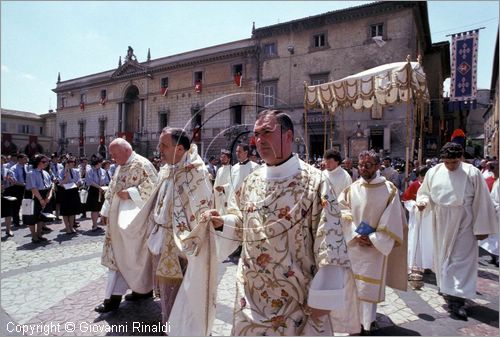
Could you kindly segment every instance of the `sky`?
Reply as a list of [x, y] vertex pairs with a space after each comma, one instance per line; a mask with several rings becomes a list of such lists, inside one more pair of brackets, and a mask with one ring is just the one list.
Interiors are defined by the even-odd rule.
[[[335, 10], [370, 3], [363, 1], [146, 1], [9, 1], [1, 0], [1, 51], [0, 108], [33, 112], [39, 114], [46, 113], [50, 109], [56, 109], [56, 94], [52, 91], [56, 86], [58, 72], [63, 81], [117, 68], [119, 56], [123, 59], [129, 46], [133, 47], [139, 62], [145, 61], [150, 47], [152, 59], [163, 57], [251, 37], [252, 23], [258, 28]], [[428, 8], [432, 42], [451, 41], [446, 35], [483, 27], [479, 34], [478, 89], [489, 89], [490, 85], [496, 35], [498, 30], [499, 5], [497, 1], [428, 1]], [[449, 91], [449, 84], [445, 83], [444, 91]]]

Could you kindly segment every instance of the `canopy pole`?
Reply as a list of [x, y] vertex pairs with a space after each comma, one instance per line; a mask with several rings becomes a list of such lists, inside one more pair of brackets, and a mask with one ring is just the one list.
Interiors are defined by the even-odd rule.
[[323, 155], [326, 152], [327, 148], [327, 112], [324, 108], [323, 110], [324, 126], [324, 137], [323, 144], [324, 142]]
[[343, 146], [344, 158], [348, 158], [347, 157], [348, 154], [347, 149], [346, 133], [345, 126], [344, 111], [344, 107], [341, 107], [342, 121], [342, 128]]
[[423, 138], [424, 118], [424, 114], [425, 116], [424, 109], [424, 102], [420, 102], [420, 108], [421, 106], [420, 113], [420, 128], [419, 141], [418, 160], [421, 166], [422, 165], [423, 145]]
[[416, 107], [414, 104], [414, 107], [411, 112], [412, 123], [411, 128], [410, 149], [410, 156], [409, 161], [413, 161], [414, 157], [415, 149], [417, 145], [417, 138], [416, 136], [418, 121], [420, 110], [418, 104]]
[[308, 120], [307, 116], [308, 110], [307, 103], [307, 88], [308, 86], [306, 81], [304, 81], [304, 131], [304, 135], [305, 155], [305, 159], [306, 163], [309, 163], [309, 159], [308, 140], [308, 125], [307, 120]]
[[330, 123], [330, 148], [333, 148], [334, 140], [334, 132], [333, 128], [334, 120], [334, 115], [332, 111], [331, 113], [327, 114], [329, 115]]
[[404, 182], [405, 180], [404, 186], [406, 190], [408, 183], [409, 172], [409, 168], [410, 134], [410, 115], [411, 103], [410, 99], [411, 91], [411, 71], [410, 54], [407, 57], [407, 82], [408, 88], [406, 110], [406, 149], [405, 153], [406, 157], [405, 164], [405, 177]]

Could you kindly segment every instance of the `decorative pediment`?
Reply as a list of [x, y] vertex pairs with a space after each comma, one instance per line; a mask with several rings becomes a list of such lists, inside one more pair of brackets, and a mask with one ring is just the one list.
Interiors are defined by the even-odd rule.
[[145, 74], [149, 68], [142, 65], [136, 61], [131, 60], [126, 62], [115, 71], [111, 76], [111, 78], [128, 77], [128, 75], [136, 75]]

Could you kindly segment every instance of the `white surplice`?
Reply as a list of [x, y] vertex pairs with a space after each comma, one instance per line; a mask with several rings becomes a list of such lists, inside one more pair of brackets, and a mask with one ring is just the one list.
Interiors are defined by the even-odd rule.
[[408, 268], [420, 270], [427, 269], [433, 269], [433, 250], [432, 215], [431, 211], [428, 207], [422, 211], [418, 210], [415, 200], [406, 200], [404, 204], [409, 213], [408, 228]]
[[326, 180], [328, 187], [334, 194], [337, 201], [341, 192], [348, 186], [353, 182], [353, 180], [347, 171], [340, 166], [338, 166], [332, 171], [326, 169], [322, 171], [322, 173]]
[[498, 219], [485, 182], [479, 170], [470, 164], [462, 162], [456, 170], [450, 171], [441, 163], [431, 168], [427, 173], [417, 195], [417, 203], [422, 203], [432, 208], [433, 214], [434, 263], [438, 286], [442, 293], [464, 298], [474, 298], [476, 294], [478, 259], [478, 251], [476, 235], [498, 233]]
[[[226, 214], [227, 201], [230, 193], [231, 193], [231, 177], [232, 165], [223, 165], [217, 170], [217, 174], [213, 186], [213, 194], [214, 208], [221, 214]], [[222, 187], [222, 190], [218, 190], [218, 189]]]

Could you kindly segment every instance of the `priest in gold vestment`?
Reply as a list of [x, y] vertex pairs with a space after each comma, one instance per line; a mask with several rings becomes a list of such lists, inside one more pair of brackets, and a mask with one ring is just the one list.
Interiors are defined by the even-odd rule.
[[222, 254], [230, 252], [241, 242], [242, 250], [237, 272], [237, 297], [235, 302], [232, 335], [331, 335], [335, 332], [356, 333], [360, 331], [355, 285], [340, 222], [340, 212], [336, 199], [328, 197], [323, 178], [320, 171], [305, 163], [291, 152], [294, 138], [293, 123], [287, 114], [274, 110], [265, 110], [258, 115], [254, 130], [257, 149], [265, 164], [253, 171], [245, 180], [229, 200], [226, 215], [220, 215], [215, 209], [205, 213], [211, 220], [214, 227], [222, 231], [216, 240]]
[[130, 144], [122, 138], [118, 138], [111, 142], [109, 149], [111, 156], [115, 159], [118, 166], [105, 195], [105, 199], [101, 212], [104, 221], [107, 225], [101, 263], [109, 269], [108, 280], [104, 302], [94, 309], [101, 313], [117, 310], [123, 295], [130, 288], [136, 294], [140, 294], [146, 297], [151, 293], [153, 287], [151, 273], [151, 260], [146, 244], [147, 227], [131, 223], [144, 204], [150, 197], [157, 179], [157, 173], [152, 163], [147, 159], [134, 152]]

